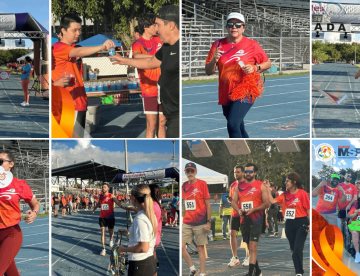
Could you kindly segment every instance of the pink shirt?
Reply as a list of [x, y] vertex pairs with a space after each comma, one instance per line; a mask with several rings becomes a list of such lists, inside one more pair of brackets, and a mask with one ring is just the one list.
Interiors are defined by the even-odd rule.
[[155, 215], [157, 219], [158, 227], [157, 225], [156, 241], [155, 245], [156, 247], [160, 244], [162, 231], [162, 224], [161, 209], [160, 205], [156, 202], [154, 201], [153, 207], [154, 209]]

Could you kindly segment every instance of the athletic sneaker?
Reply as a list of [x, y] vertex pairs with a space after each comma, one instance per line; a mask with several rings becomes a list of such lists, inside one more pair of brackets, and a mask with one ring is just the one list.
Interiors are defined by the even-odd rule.
[[245, 257], [242, 263], [242, 266], [249, 266], [249, 257]]
[[[258, 276], [262, 276], [262, 274], [261, 270], [259, 271], [254, 272], [257, 273], [254, 275]], [[244, 276], [250, 276], [249, 272]]]
[[29, 106], [29, 103], [25, 102], [22, 102], [20, 105], [24, 107]]
[[101, 253], [99, 254], [102, 256], [106, 256], [106, 249], [102, 249]]
[[303, 276], [303, 274], [296, 274], [296, 276]]
[[360, 263], [360, 253], [356, 253], [355, 258], [355, 263]]
[[198, 270], [191, 270], [189, 274], [189, 276], [193, 276], [196, 275], [197, 271]]
[[112, 248], [114, 244], [113, 240], [110, 240], [109, 245], [111, 248]]
[[240, 259], [239, 261], [238, 257], [232, 257], [230, 260], [230, 262], [228, 264], [229, 267], [233, 267], [241, 265], [240, 264]]

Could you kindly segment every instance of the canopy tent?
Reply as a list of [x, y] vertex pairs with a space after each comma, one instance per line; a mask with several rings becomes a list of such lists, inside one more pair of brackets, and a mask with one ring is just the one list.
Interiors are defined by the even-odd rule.
[[[83, 46], [97, 46], [103, 44], [106, 40], [111, 39], [106, 36], [102, 34], [97, 34], [97, 35], [90, 37], [84, 40], [79, 42], [78, 45]], [[115, 39], [112, 39], [112, 40], [115, 44], [116, 47], [121, 47], [122, 45], [123, 44], [119, 41]]]
[[33, 52], [26, 54], [18, 58], [17, 59], [18, 62], [22, 60], [25, 60], [25, 57], [28, 56], [32, 59], [34, 59], [34, 52]]

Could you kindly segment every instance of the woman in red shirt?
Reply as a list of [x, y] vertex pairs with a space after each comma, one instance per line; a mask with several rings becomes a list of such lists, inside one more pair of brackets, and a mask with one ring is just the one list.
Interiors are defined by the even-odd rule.
[[33, 194], [31, 189], [25, 181], [13, 177], [11, 170], [14, 168], [14, 157], [8, 152], [2, 151], [0, 154], [0, 275], [15, 276], [20, 275], [15, 264], [15, 257], [20, 249], [22, 241], [22, 233], [19, 225], [21, 218], [21, 212], [19, 202], [22, 198], [28, 205], [32, 209], [27, 211], [25, 218], [26, 223], [31, 223], [36, 219], [39, 208], [38, 202]]
[[303, 264], [303, 251], [308, 232], [310, 211], [310, 204], [309, 197], [306, 191], [302, 189], [302, 186], [300, 177], [297, 173], [293, 172], [286, 177], [286, 191], [274, 199], [273, 199], [269, 189], [269, 200], [272, 204], [277, 203], [281, 206], [286, 221], [285, 226], [285, 230], [286, 236], [289, 242], [296, 274], [297, 275], [304, 275]]
[[228, 36], [213, 43], [206, 60], [205, 70], [208, 75], [214, 74], [217, 66], [219, 73], [219, 104], [222, 105], [223, 113], [227, 121], [227, 127], [230, 138], [249, 138], [244, 126], [244, 118], [258, 96], [260, 96], [263, 90], [263, 83], [260, 73], [271, 67], [271, 62], [264, 51], [257, 42], [244, 36], [245, 26], [245, 20], [243, 15], [236, 12], [231, 12], [227, 17], [227, 22], [226, 27], [228, 32]]

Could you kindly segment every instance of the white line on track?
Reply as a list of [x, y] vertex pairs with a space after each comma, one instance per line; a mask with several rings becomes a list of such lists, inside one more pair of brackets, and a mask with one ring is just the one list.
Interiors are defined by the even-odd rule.
[[36, 243], [22, 246], [22, 249], [24, 247], [28, 247], [36, 245], [44, 244], [48, 244], [49, 242], [50, 241], [45, 241], [47, 242]]
[[38, 235], [47, 234], [50, 232], [42, 232], [40, 233], [33, 234], [23, 235], [23, 237], [33, 236]]
[[169, 263], [175, 274], [178, 276], [179, 274], [172, 262], [167, 253], [165, 248], [164, 247], [162, 242], [161, 241], [161, 246]]
[[[26, 260], [20, 261], [16, 261], [16, 264], [23, 263], [36, 260], [39, 260], [46, 259], [44, 260], [48, 259], [49, 255], [45, 255], [45, 256], [35, 258], [31, 258], [31, 259], [26, 258]], [[18, 259], [17, 257], [16, 259]]]
[[46, 226], [44, 225], [49, 226], [49, 223], [46, 224], [41, 224], [37, 225], [27, 226], [21, 227], [21, 229], [36, 228], [34, 227]]

